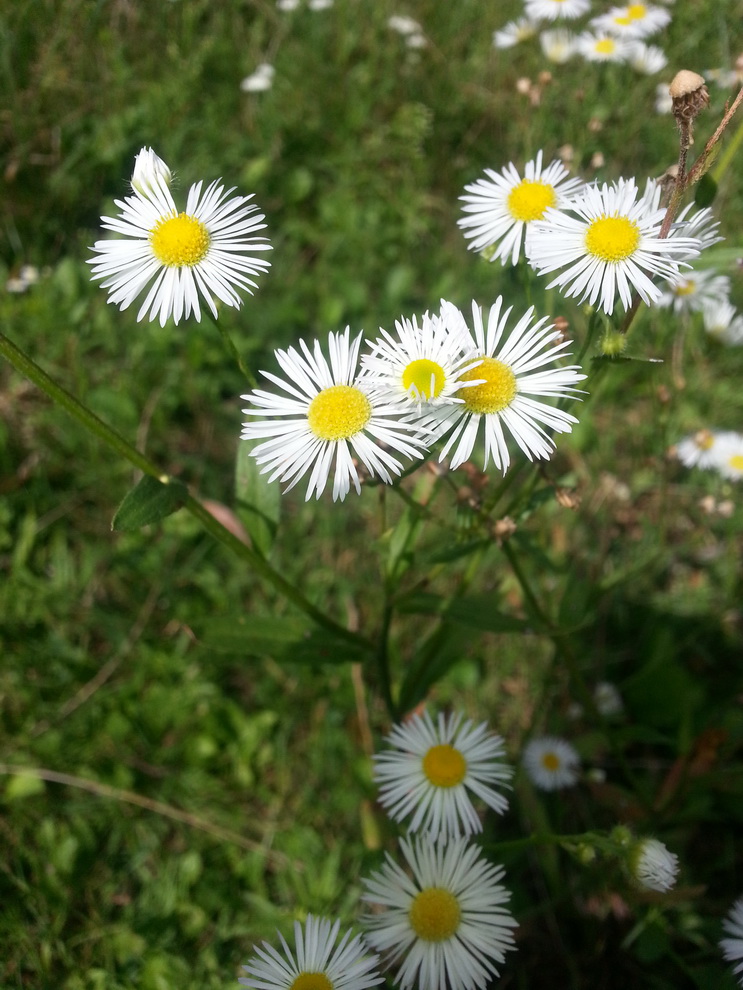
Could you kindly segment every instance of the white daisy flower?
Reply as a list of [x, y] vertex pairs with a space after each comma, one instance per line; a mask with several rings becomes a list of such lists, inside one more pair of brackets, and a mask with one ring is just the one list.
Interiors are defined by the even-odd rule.
[[605, 680], [596, 684], [593, 694], [594, 701], [597, 709], [602, 716], [609, 717], [621, 714], [624, 707], [620, 692], [614, 684]]
[[565, 64], [576, 52], [576, 36], [566, 29], [556, 29], [554, 30], [544, 31], [540, 34], [539, 41], [542, 52], [548, 60], [556, 64]]
[[646, 838], [637, 841], [634, 845], [629, 854], [628, 866], [633, 879], [643, 887], [647, 889], [659, 892], [668, 892], [675, 884], [678, 871], [678, 857], [669, 851], [663, 843], [653, 838]]
[[252, 255], [272, 249], [265, 237], [251, 236], [265, 227], [263, 214], [253, 215], [258, 207], [248, 202], [253, 196], [229, 198], [234, 189], [225, 190], [218, 180], [211, 183], [202, 194], [202, 181], [197, 182], [189, 190], [185, 212], [179, 213], [168, 186], [169, 170], [159, 158], [159, 165], [145, 169], [146, 177], [141, 189], [133, 188], [134, 195], [114, 202], [122, 211], [118, 218], [103, 217], [103, 226], [123, 237], [97, 241], [94, 246], [97, 256], [89, 260], [93, 280], [102, 279], [101, 286], [110, 290], [108, 300], [125, 310], [154, 278], [136, 320], [159, 318], [162, 326], [171, 315], [176, 323], [193, 312], [197, 320], [201, 318], [199, 298], [200, 292], [216, 319], [217, 311], [212, 295], [227, 305], [239, 308], [242, 302], [235, 288], [250, 292], [258, 286], [249, 276], [261, 274], [270, 267], [270, 263]]
[[524, 12], [527, 17], [534, 20], [554, 20], [559, 18], [572, 19], [578, 18], [590, 10], [590, 0], [525, 0]]
[[625, 309], [630, 307], [633, 288], [647, 304], [658, 301], [663, 291], [650, 280], [653, 275], [676, 279], [683, 261], [700, 253], [699, 239], [676, 236], [662, 239], [658, 237], [665, 213], [663, 209], [650, 209], [642, 196], [638, 201], [638, 191], [634, 181], [621, 179], [612, 185], [588, 186], [581, 197], [572, 201], [567, 208], [573, 215], [548, 208], [544, 221], [535, 221], [526, 249], [529, 263], [542, 274], [566, 268], [547, 287], [559, 286], [566, 295], [587, 299], [608, 314], [613, 313], [617, 293]]
[[677, 442], [671, 450], [682, 464], [688, 468], [697, 467], [701, 469], [710, 469], [715, 467], [718, 459], [718, 448], [722, 441], [726, 441], [732, 434], [726, 431], [712, 431], [708, 429], [701, 429]]
[[700, 241], [700, 250], [705, 250], [709, 247], [726, 239], [719, 234], [719, 221], [709, 207], [693, 211], [696, 204], [690, 203], [681, 210], [676, 216], [672, 227], [669, 233], [671, 239], [678, 237], [692, 237]]
[[632, 51], [631, 42], [619, 38], [607, 32], [599, 33], [586, 32], [578, 36], [575, 43], [577, 52], [589, 62], [624, 62], [628, 60]]
[[723, 930], [732, 937], [722, 939], [719, 944], [726, 961], [735, 963], [733, 971], [738, 980], [739, 985], [743, 986], [743, 897], [740, 897], [733, 905], [723, 923]]
[[389, 483], [403, 470], [400, 462], [385, 447], [390, 447], [409, 458], [420, 457], [425, 446], [420, 429], [402, 421], [400, 407], [377, 396], [371, 388], [356, 380], [361, 333], [352, 341], [347, 327], [344, 333], [328, 334], [330, 365], [316, 340], [312, 350], [300, 340], [301, 355], [294, 347], [274, 353], [287, 378], [283, 379], [268, 372], [261, 373], [287, 395], [278, 395], [258, 389], [241, 397], [252, 403], [252, 408], [243, 410], [247, 415], [264, 418], [244, 424], [241, 436], [245, 439], [266, 439], [251, 450], [251, 454], [262, 467], [262, 473], [271, 472], [270, 480], [289, 481], [288, 492], [307, 472], [311, 472], [305, 499], [320, 497], [326, 485], [334, 461], [333, 499], [344, 499], [352, 484], [360, 493], [360, 479], [353, 455], [361, 461], [370, 473]]
[[470, 240], [469, 249], [479, 251], [499, 245], [496, 251], [489, 255], [491, 262], [499, 258], [504, 266], [509, 259], [514, 266], [518, 261], [522, 244], [533, 223], [544, 218], [546, 210], [551, 207], [565, 208], [584, 186], [582, 180], [568, 178], [569, 173], [560, 160], [553, 161], [543, 171], [541, 149], [535, 159], [526, 163], [523, 178], [511, 162], [500, 173], [485, 168], [486, 179], [481, 178], [465, 187], [466, 195], [459, 197], [465, 204], [462, 208], [468, 216], [459, 219], [458, 224]]
[[478, 990], [489, 985], [492, 978], [498, 976], [496, 965], [504, 962], [505, 952], [514, 948], [512, 930], [517, 924], [505, 906], [511, 895], [501, 884], [503, 869], [484, 860], [477, 847], [462, 839], [434, 843], [414, 839], [401, 841], [400, 846], [412, 874], [412, 878], [387, 854], [384, 867], [363, 882], [366, 889], [363, 900], [386, 907], [385, 912], [366, 915], [367, 941], [393, 964], [401, 962], [394, 979], [403, 990], [419, 987], [423, 990]]
[[242, 968], [249, 976], [239, 979], [239, 983], [254, 990], [366, 990], [385, 981], [377, 971], [378, 957], [369, 952], [361, 936], [352, 937], [350, 928], [337, 943], [340, 921], [331, 922], [308, 915], [303, 929], [299, 921], [294, 922], [295, 952], [291, 950], [283, 936], [279, 933], [283, 954], [266, 942], [253, 948], [255, 953]]
[[668, 64], [667, 56], [659, 46], [647, 45], [641, 41], [635, 41], [632, 45], [628, 60], [631, 67], [637, 72], [644, 75], [653, 75], [663, 70]]
[[390, 29], [404, 36], [418, 34], [422, 34], [422, 28], [418, 21], [406, 15], [392, 15], [387, 19], [387, 24]]
[[674, 280], [665, 280], [665, 288], [657, 303], [658, 307], [671, 309], [678, 315], [684, 312], [701, 312], [705, 306], [711, 303], [720, 303], [728, 298], [730, 290], [730, 279], [711, 270], [697, 270], [690, 269]]
[[703, 306], [703, 318], [705, 331], [722, 343], [733, 346], [743, 345], [743, 314], [740, 314], [728, 299], [710, 301]]
[[299, 6], [299, 0], [277, 0], [276, 6], [278, 10], [284, 11], [286, 12], [296, 10]]
[[261, 63], [252, 74], [244, 78], [240, 84], [240, 89], [244, 92], [262, 92], [271, 89], [275, 73], [274, 67], [268, 63]]
[[714, 462], [712, 466], [726, 479], [735, 481], [743, 479], [743, 434], [727, 431], [719, 437], [713, 449], [713, 455]]
[[308, 5], [309, 9], [314, 11], [318, 11], [328, 9], [332, 7], [334, 3], [334, 0], [309, 0]]
[[[511, 312], [510, 307], [502, 314], [503, 298], [499, 296], [489, 311], [486, 331], [480, 307], [473, 301], [473, 344], [482, 360], [462, 377], [482, 383], [462, 390], [459, 397], [464, 401], [452, 409], [439, 435], [452, 430], [438, 460], [444, 460], [451, 449], [450, 467], [454, 469], [470, 458], [482, 426], [485, 447], [484, 470], [492, 457], [496, 468], [505, 472], [510, 464], [510, 455], [504, 433], [504, 425], [528, 459], [550, 458], [554, 443], [542, 426], [547, 426], [558, 432], [570, 432], [576, 420], [574, 416], [530, 396], [566, 397], [576, 392], [574, 385], [585, 377], [578, 366], [544, 368], [564, 355], [571, 342], [561, 339], [561, 334], [545, 317], [533, 324], [534, 308], [530, 308], [518, 322], [501, 346], [501, 339]], [[445, 303], [454, 311], [451, 321], [464, 320], [463, 314], [449, 303]]]
[[170, 187], [173, 178], [171, 171], [165, 162], [149, 147], [144, 147], [135, 157], [135, 163], [131, 181], [131, 185], [134, 191], [145, 197], [156, 195], [159, 187], [159, 181], [162, 180], [166, 186]]
[[427, 412], [437, 407], [448, 407], [463, 400], [456, 395], [463, 388], [475, 384], [462, 377], [479, 361], [465, 326], [460, 323], [451, 324], [446, 320], [447, 309], [443, 306], [441, 315], [424, 314], [420, 327], [415, 316], [411, 320], [404, 317], [395, 322], [397, 333], [396, 337], [380, 327], [381, 337], [370, 344], [370, 353], [362, 356], [362, 382], [378, 389], [380, 393], [420, 414], [422, 406]]
[[536, 787], [549, 791], [557, 790], [575, 785], [579, 779], [580, 769], [580, 757], [572, 745], [562, 738], [547, 736], [532, 739], [526, 744], [522, 757], [522, 763], [527, 774]]
[[592, 19], [590, 23], [601, 31], [611, 33], [618, 37], [633, 39], [639, 39], [648, 37], [656, 33], [668, 24], [671, 19], [670, 13], [664, 9], [645, 4], [635, 3], [625, 6], [612, 8], [606, 13]]
[[489, 732], [486, 722], [476, 726], [469, 720], [462, 722], [462, 714], [439, 714], [436, 725], [426, 710], [422, 716], [415, 715], [408, 721], [395, 727], [385, 739], [394, 749], [374, 755], [374, 778], [380, 786], [380, 801], [392, 819], [399, 822], [412, 815], [409, 831], [426, 831], [431, 840], [452, 838], [481, 831], [482, 825], [470, 799], [470, 791], [501, 815], [508, 807], [508, 800], [490, 785], [505, 785], [512, 776], [513, 770], [501, 762], [504, 751], [504, 739]]
[[663, 82], [656, 85], [655, 110], [657, 114], [671, 114], [673, 107], [673, 101], [669, 91], [669, 82]]
[[508, 23], [501, 30], [496, 30], [493, 34], [493, 46], [500, 49], [506, 49], [514, 46], [535, 36], [538, 27], [537, 23], [526, 17], [522, 17]]

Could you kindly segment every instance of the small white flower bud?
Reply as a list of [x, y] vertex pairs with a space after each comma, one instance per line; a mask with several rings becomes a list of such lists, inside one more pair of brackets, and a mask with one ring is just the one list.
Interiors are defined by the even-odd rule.
[[661, 892], [668, 892], [675, 884], [678, 871], [678, 857], [669, 851], [663, 843], [653, 838], [646, 838], [638, 841], [633, 847], [629, 857], [630, 872], [636, 881], [642, 886], [650, 890]]
[[141, 195], [146, 197], [157, 191], [160, 179], [168, 188], [173, 180], [171, 171], [162, 159], [150, 148], [142, 148], [136, 157], [131, 183], [133, 189]]

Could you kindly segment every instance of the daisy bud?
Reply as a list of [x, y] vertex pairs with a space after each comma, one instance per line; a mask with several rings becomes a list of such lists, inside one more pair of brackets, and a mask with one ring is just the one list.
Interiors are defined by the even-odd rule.
[[669, 851], [663, 843], [653, 838], [646, 838], [637, 841], [631, 849], [628, 859], [629, 872], [640, 886], [653, 891], [666, 892], [672, 888], [675, 884], [678, 871], [678, 857]]
[[169, 188], [173, 177], [171, 171], [163, 160], [150, 148], [142, 148], [136, 157], [131, 183], [133, 190], [141, 195], [146, 197], [158, 189], [160, 179]]

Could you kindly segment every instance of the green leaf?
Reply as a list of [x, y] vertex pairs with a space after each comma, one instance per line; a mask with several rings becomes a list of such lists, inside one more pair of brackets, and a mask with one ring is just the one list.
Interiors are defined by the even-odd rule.
[[437, 615], [456, 624], [483, 631], [496, 632], [524, 632], [529, 626], [524, 620], [499, 612], [495, 606], [496, 599], [490, 594], [473, 595], [461, 598], [447, 605], [448, 600], [437, 595], [420, 592], [401, 599], [398, 604], [398, 609], [401, 613], [414, 614], [428, 614]]
[[112, 526], [113, 531], [131, 531], [161, 520], [175, 512], [185, 503], [188, 494], [186, 486], [177, 480], [168, 479], [164, 482], [145, 474], [136, 486], [127, 493], [113, 517]]
[[701, 208], [707, 207], [711, 205], [715, 198], [717, 193], [717, 183], [709, 173], [704, 173], [696, 185], [694, 200], [695, 204]]
[[28, 773], [20, 773], [9, 778], [5, 787], [5, 797], [7, 801], [20, 800], [40, 794], [45, 791], [45, 783], [38, 776]]
[[357, 644], [337, 637], [332, 632], [312, 626], [309, 621], [299, 617], [287, 616], [276, 617], [235, 615], [208, 619], [195, 630], [203, 646], [209, 649], [245, 656], [271, 656], [280, 661], [298, 663], [332, 663], [359, 662], [369, 654], [362, 641]]
[[269, 552], [277, 533], [280, 516], [280, 488], [278, 484], [268, 482], [266, 474], [261, 474], [258, 463], [250, 454], [257, 441], [241, 440], [238, 447], [235, 471], [235, 491], [237, 499], [237, 510], [254, 546], [265, 555]]

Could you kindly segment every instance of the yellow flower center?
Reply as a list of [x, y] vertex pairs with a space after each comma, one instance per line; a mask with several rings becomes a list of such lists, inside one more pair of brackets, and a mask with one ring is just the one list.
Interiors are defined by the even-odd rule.
[[413, 387], [415, 396], [428, 400], [439, 395], [445, 384], [446, 378], [443, 368], [439, 364], [424, 358], [415, 360], [409, 363], [404, 370], [402, 380], [404, 388], [409, 392]]
[[517, 380], [512, 370], [504, 363], [494, 358], [486, 357], [478, 365], [461, 376], [463, 381], [484, 380], [481, 384], [459, 390], [457, 397], [463, 399], [465, 408], [469, 411], [480, 414], [497, 413], [509, 406], [517, 394]]
[[630, 20], [643, 20], [647, 15], [646, 5], [642, 4], [632, 4], [627, 7], [627, 15]]
[[613, 263], [621, 261], [631, 256], [638, 246], [640, 239], [640, 231], [638, 225], [633, 221], [621, 216], [601, 216], [595, 220], [588, 226], [585, 236], [585, 245], [587, 252], [599, 258], [604, 262]]
[[516, 220], [527, 222], [542, 218], [547, 208], [556, 205], [556, 195], [553, 187], [549, 183], [523, 179], [510, 193], [507, 200], [507, 206], [510, 213]]
[[541, 759], [542, 765], [544, 768], [550, 772], [554, 772], [558, 770], [560, 766], [560, 761], [558, 756], [552, 752], [548, 752], [543, 755]]
[[208, 230], [199, 219], [184, 213], [160, 219], [150, 233], [149, 240], [154, 254], [163, 265], [170, 267], [195, 266], [205, 257], [209, 249], [211, 239]]
[[680, 297], [685, 297], [693, 295], [696, 291], [696, 282], [692, 279], [688, 279], [676, 284], [673, 289], [675, 296]]
[[324, 972], [301, 972], [290, 985], [289, 990], [333, 990], [333, 984]]
[[597, 41], [595, 48], [596, 52], [600, 54], [610, 55], [616, 50], [616, 44], [612, 39], [604, 38]]
[[625, 15], [621, 15], [614, 18], [614, 23], [621, 27], [626, 27], [631, 24], [633, 19], [629, 16]]
[[440, 744], [430, 748], [423, 758], [423, 771], [430, 782], [436, 787], [449, 788], [461, 783], [467, 772], [467, 763], [461, 753], [455, 748], [448, 744]]
[[309, 428], [318, 438], [328, 441], [336, 441], [352, 437], [364, 428], [372, 416], [372, 406], [367, 396], [356, 387], [345, 385], [335, 385], [324, 389], [311, 401], [307, 415]]
[[449, 890], [431, 887], [423, 890], [414, 898], [409, 911], [409, 918], [411, 926], [420, 939], [430, 942], [437, 942], [445, 940], [453, 936], [459, 927], [461, 912], [458, 900]]
[[728, 458], [728, 465], [735, 470], [743, 472], [743, 454], [734, 454]]
[[694, 436], [694, 442], [698, 449], [707, 451], [714, 445], [714, 437], [710, 430], [698, 430]]

